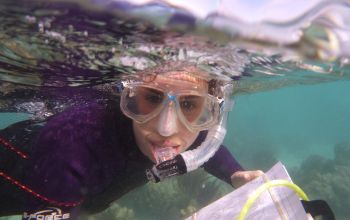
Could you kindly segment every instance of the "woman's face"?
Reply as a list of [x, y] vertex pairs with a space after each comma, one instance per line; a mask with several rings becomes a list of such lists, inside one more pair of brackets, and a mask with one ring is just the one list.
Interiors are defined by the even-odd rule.
[[[155, 163], [156, 163], [156, 159], [155, 152], [161, 148], [171, 148], [178, 154], [184, 151], [192, 144], [199, 134], [199, 131], [190, 131], [181, 121], [176, 113], [174, 105], [176, 103], [169, 102], [157, 116], [144, 123], [139, 123], [133, 120], [133, 129], [137, 144], [141, 151], [145, 155]], [[207, 94], [208, 89], [207, 86], [207, 82], [203, 83], [203, 79], [200, 83], [196, 80], [188, 76], [175, 73], [173, 78], [171, 74], [166, 77], [159, 75], [156, 78], [152, 83], [175, 93], [186, 91], [192, 91], [199, 94]], [[151, 101], [154, 101], [153, 95], [154, 91], [145, 91], [143, 99], [145, 100], [149, 97], [152, 97]], [[139, 109], [144, 109], [141, 111], [148, 111], [149, 108], [149, 104], [145, 104], [142, 100], [140, 103]], [[188, 120], [194, 120], [193, 112], [188, 114]], [[191, 100], [183, 103], [189, 103], [194, 102], [193, 97], [190, 97]], [[196, 106], [203, 104], [198, 100], [196, 100]], [[148, 95], [152, 92], [152, 96]]]

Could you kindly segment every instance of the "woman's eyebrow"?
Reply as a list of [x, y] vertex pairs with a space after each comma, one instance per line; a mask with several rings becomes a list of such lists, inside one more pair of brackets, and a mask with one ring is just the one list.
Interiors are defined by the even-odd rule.
[[198, 95], [184, 95], [183, 97], [187, 99], [195, 99], [202, 98], [202, 96]]
[[159, 90], [151, 88], [144, 88], [141, 90], [145, 90], [145, 92], [147, 92], [157, 94], [163, 94], [163, 92]]

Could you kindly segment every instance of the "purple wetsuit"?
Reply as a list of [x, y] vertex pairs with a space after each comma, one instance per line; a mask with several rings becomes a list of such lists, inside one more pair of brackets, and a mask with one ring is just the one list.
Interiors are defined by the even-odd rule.
[[[152, 162], [140, 151], [135, 142], [132, 127], [132, 121], [121, 113], [118, 103], [114, 101], [94, 101], [77, 106], [72, 107], [61, 113], [54, 116], [44, 125], [37, 124], [29, 126], [41, 127], [30, 139], [27, 135], [23, 135], [23, 142], [18, 143], [19, 135], [14, 135], [13, 128], [6, 129], [1, 132], [1, 138], [8, 140], [8, 143], [0, 142], [0, 151], [2, 155], [0, 161], [0, 204], [7, 203], [0, 206], [0, 215], [15, 214], [20, 214], [24, 211], [35, 211], [45, 209], [45, 207], [57, 207], [66, 212], [70, 212], [73, 220], [79, 211], [98, 212], [107, 208], [109, 204], [135, 188], [144, 185], [147, 181], [145, 173], [145, 169], [152, 167]], [[236, 171], [243, 169], [225, 147], [221, 146], [214, 156], [203, 166], [205, 170], [230, 184], [230, 176]], [[197, 147], [205, 138], [207, 132], [201, 132], [190, 149]], [[21, 151], [27, 158], [20, 157]]]

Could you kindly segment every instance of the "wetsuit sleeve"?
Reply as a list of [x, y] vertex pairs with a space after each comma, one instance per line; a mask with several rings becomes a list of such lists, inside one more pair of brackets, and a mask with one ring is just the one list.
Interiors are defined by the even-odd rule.
[[81, 110], [79, 116], [76, 111], [68, 111], [61, 114], [49, 121], [42, 130], [39, 135], [35, 144], [35, 148], [31, 156], [31, 163], [29, 166], [30, 173], [28, 173], [27, 181], [29, 186], [38, 196], [33, 196], [28, 202], [30, 203], [28, 212], [23, 214], [23, 220], [26, 216], [35, 215], [44, 211], [43, 215], [50, 214], [50, 207], [61, 210], [62, 213], [68, 213], [71, 219], [76, 219], [76, 211], [83, 200], [85, 192], [87, 188], [87, 178], [90, 166], [88, 163], [90, 155], [88, 145], [84, 140], [88, 139], [88, 135], [85, 131], [90, 130], [87, 124], [88, 117], [86, 116], [87, 112]]
[[108, 111], [104, 111], [104, 106], [100, 106], [96, 104], [84, 107], [74, 108], [58, 115], [47, 123], [39, 135], [31, 160], [33, 162], [30, 170], [33, 170], [28, 177], [29, 183], [35, 192], [43, 196], [37, 199], [39, 203], [32, 206], [36, 211], [40, 207], [56, 207], [61, 209], [65, 212], [69, 212], [75, 218], [80, 203], [84, 201], [86, 197], [99, 193], [106, 184], [108, 184], [109, 176], [113, 172], [109, 170], [114, 166], [113, 161], [120, 159], [115, 157], [111, 158], [107, 155], [116, 155], [113, 151], [113, 142], [111, 139], [115, 133], [113, 121], [109, 115]]
[[214, 155], [214, 156], [207, 161], [204, 165], [204, 169], [209, 173], [226, 182], [231, 185], [231, 178], [230, 180], [231, 175], [237, 171], [241, 171], [244, 170], [242, 167], [229, 151], [224, 145], [221, 145], [218, 150]]

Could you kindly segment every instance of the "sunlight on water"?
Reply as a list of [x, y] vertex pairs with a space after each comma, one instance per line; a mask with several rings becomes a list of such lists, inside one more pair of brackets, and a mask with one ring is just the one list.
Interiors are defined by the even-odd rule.
[[[39, 1], [15, 3], [11, 1], [5, 1], [0, 7], [0, 28], [4, 30], [0, 34], [0, 129], [28, 118], [41, 121], [72, 106], [105, 97], [114, 98], [119, 95], [115, 87], [116, 82], [125, 76], [170, 61], [181, 61], [193, 63], [219, 77], [232, 78], [236, 105], [229, 119], [228, 132], [225, 142], [238, 160], [249, 169], [268, 169], [279, 159], [286, 164], [294, 180], [313, 198], [322, 198], [328, 201], [336, 213], [337, 219], [346, 219], [350, 214], [348, 209], [350, 192], [345, 186], [349, 181], [350, 131], [350, 103], [348, 96], [350, 91], [349, 30], [349, 3], [345, 1], [314, 1], [315, 4], [282, 21], [266, 20], [251, 22], [228, 13], [228, 0], [211, 7], [194, 8], [192, 1], [177, 3], [164, 1], [161, 5], [150, 1], [76, 1], [74, 5], [66, 1]], [[233, 190], [224, 183], [215, 179], [202, 171], [197, 171], [192, 174], [159, 184], [149, 184], [126, 195], [101, 214], [81, 217], [85, 220], [109, 219], [181, 219]], [[18, 218], [5, 218], [0, 219], [13, 220]]]

